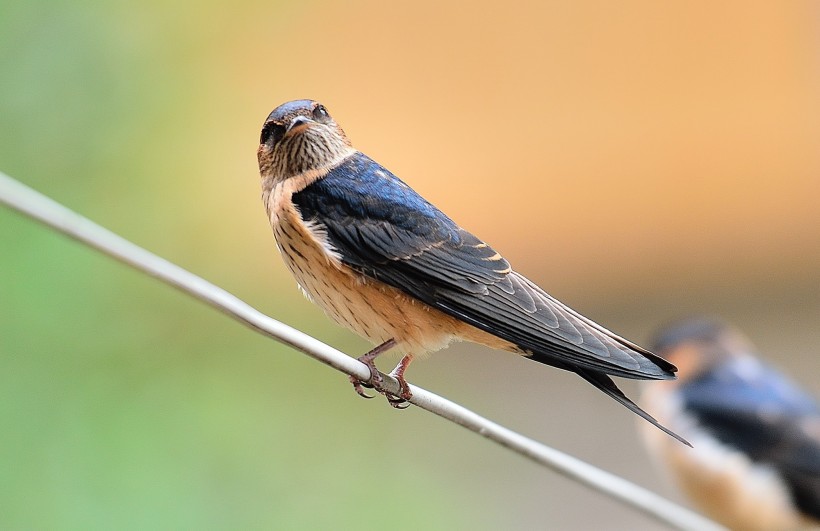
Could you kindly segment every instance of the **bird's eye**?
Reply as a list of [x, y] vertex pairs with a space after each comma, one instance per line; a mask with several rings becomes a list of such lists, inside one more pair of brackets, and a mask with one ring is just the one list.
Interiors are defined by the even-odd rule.
[[326, 109], [323, 105], [317, 105], [312, 112], [313, 118], [318, 121], [323, 121], [329, 118], [329, 115]]
[[271, 145], [280, 142], [286, 131], [285, 127], [274, 122], [268, 122], [263, 127], [261, 134], [260, 143], [265, 144], [271, 143]]

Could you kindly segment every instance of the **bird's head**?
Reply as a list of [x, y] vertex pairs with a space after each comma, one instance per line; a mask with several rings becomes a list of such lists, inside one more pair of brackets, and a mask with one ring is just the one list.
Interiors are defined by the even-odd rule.
[[262, 177], [277, 182], [312, 170], [317, 171], [333, 166], [351, 153], [353, 149], [344, 132], [331, 117], [324, 106], [314, 100], [296, 100], [282, 104], [270, 113], [262, 128], [259, 148], [257, 154]]
[[658, 332], [652, 342], [652, 350], [673, 363], [679, 368], [679, 383], [695, 378], [701, 374], [733, 359], [752, 356], [755, 350], [749, 339], [734, 327], [718, 319], [710, 317], [696, 317], [683, 320], [668, 326]]

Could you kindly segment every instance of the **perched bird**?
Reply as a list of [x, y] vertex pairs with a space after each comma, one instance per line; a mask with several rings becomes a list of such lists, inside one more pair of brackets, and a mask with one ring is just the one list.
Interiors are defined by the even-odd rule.
[[[671, 363], [618, 336], [557, 301], [525, 277], [512, 270], [510, 264], [491, 247], [462, 228], [381, 165], [355, 149], [323, 105], [309, 99], [287, 102], [271, 112], [263, 125], [258, 153], [263, 199], [281, 255], [303, 291], [333, 319], [379, 346], [359, 358], [372, 370], [369, 385], [351, 378], [357, 392], [364, 397], [363, 383], [384, 393], [395, 407], [412, 396], [403, 374], [414, 357], [441, 349], [454, 340], [465, 340], [521, 354], [532, 360], [575, 373], [634, 412], [675, 437], [616, 388], [609, 375], [635, 379], [672, 379], [676, 369]], [[393, 347], [404, 355], [392, 374], [402, 387], [399, 397], [386, 393], [374, 359]]]
[[750, 342], [735, 329], [713, 319], [699, 318], [679, 323], [660, 332], [654, 344], [655, 351], [666, 356], [680, 367], [679, 380], [647, 386], [641, 398], [642, 405], [662, 422], [691, 441], [695, 447], [685, 451], [649, 430], [642, 429], [645, 441], [658, 461], [665, 466], [681, 489], [701, 511], [731, 529], [754, 530], [787, 530], [820, 525], [820, 407], [816, 401], [781, 374], [758, 359]]

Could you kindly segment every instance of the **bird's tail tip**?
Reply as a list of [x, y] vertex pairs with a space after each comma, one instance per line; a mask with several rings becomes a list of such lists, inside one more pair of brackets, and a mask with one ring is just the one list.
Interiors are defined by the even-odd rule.
[[[693, 447], [691, 443], [681, 436], [664, 426], [648, 413], [641, 408], [625, 395], [616, 385], [608, 375], [593, 371], [576, 371], [579, 375], [597, 388], [605, 393], [626, 407], [631, 411], [650, 423], [662, 431], [685, 445], [691, 448]], [[670, 377], [675, 378], [674, 374]]]

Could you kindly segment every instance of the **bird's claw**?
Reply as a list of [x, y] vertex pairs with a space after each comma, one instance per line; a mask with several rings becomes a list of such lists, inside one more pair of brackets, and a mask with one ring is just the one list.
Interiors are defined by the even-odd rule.
[[[407, 408], [410, 404], [408, 401], [412, 396], [408, 383], [402, 376], [392, 373], [389, 375], [398, 381], [400, 388], [399, 394], [395, 395], [384, 388], [384, 377], [375, 367], [371, 367], [371, 377], [369, 382], [362, 381], [353, 376], [348, 377], [358, 395], [364, 398], [370, 399], [376, 396], [365, 393], [364, 388], [373, 389], [386, 397], [388, 402], [393, 408], [402, 410]], [[366, 364], [371, 365], [365, 360], [361, 360]]]
[[350, 376], [349, 379], [355, 390], [358, 395], [364, 398], [370, 399], [375, 397], [375, 395], [368, 395], [363, 388], [374, 389], [380, 393], [385, 393], [382, 389], [384, 380], [382, 375], [375, 365], [373, 351], [372, 351], [356, 359], [367, 365], [370, 371], [370, 377], [369, 381], [364, 381], [359, 379], [354, 376]]
[[403, 410], [408, 408], [411, 404], [407, 400], [402, 398], [398, 398], [392, 395], [386, 394], [387, 399], [389, 404], [394, 408], [399, 410]]
[[370, 395], [365, 392], [363, 388], [372, 388], [374, 387], [370, 384], [362, 381], [353, 376], [350, 376], [349, 379], [354, 388], [355, 392], [360, 396], [367, 399], [371, 399], [375, 397], [375, 395]]
[[409, 399], [413, 397], [409, 387], [409, 385], [403, 376], [395, 370], [389, 374], [398, 381], [400, 388], [400, 392], [398, 396], [388, 393], [384, 393], [390, 405], [397, 409], [405, 409], [410, 406]]
[[384, 388], [384, 378], [377, 370], [369, 382], [365, 382], [353, 376], [348, 377], [358, 395], [367, 399], [371, 399], [376, 396], [368, 394], [364, 391], [364, 388], [374, 389], [379, 393], [384, 395], [391, 406], [396, 409], [406, 409], [411, 404], [407, 401], [413, 396], [405, 379], [398, 379], [400, 386], [400, 392], [398, 396], [391, 393]]
[[370, 377], [368, 381], [361, 380], [353, 376], [349, 377], [351, 383], [359, 396], [370, 399], [376, 396], [365, 393], [364, 388], [370, 388], [385, 396], [391, 406], [397, 409], [406, 409], [410, 405], [408, 401], [412, 396], [409, 386], [403, 375], [404, 371], [412, 358], [406, 355], [399, 364], [389, 375], [399, 382], [399, 394], [395, 395], [384, 388], [384, 377], [375, 364], [375, 357], [395, 346], [395, 340], [390, 339], [357, 359], [368, 367], [370, 371]]

